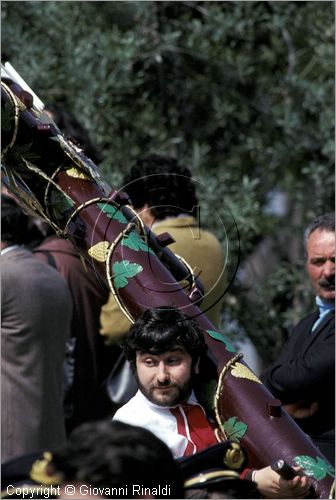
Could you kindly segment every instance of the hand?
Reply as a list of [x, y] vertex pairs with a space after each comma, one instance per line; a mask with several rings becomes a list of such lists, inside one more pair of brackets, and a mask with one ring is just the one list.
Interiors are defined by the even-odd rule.
[[[256, 471], [254, 479], [261, 494], [266, 498], [288, 498], [292, 499], [297, 498], [304, 498], [308, 495], [310, 487], [308, 483], [308, 478], [305, 476], [296, 476], [290, 480], [284, 480], [268, 466], [268, 467]], [[300, 467], [293, 467], [296, 471], [300, 471]]]
[[319, 405], [317, 401], [309, 403], [303, 401], [299, 401], [301, 402], [284, 405], [283, 406], [283, 407], [292, 418], [299, 419], [310, 417], [316, 413], [318, 411]]

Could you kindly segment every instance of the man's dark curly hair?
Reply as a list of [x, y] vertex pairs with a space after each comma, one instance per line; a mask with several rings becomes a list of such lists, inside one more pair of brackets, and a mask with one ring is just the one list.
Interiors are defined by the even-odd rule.
[[133, 370], [135, 370], [136, 353], [149, 353], [157, 355], [179, 347], [183, 348], [191, 357], [194, 365], [200, 357], [205, 354], [207, 348], [201, 328], [194, 320], [183, 314], [175, 306], [162, 306], [160, 307], [146, 310], [137, 320], [130, 329], [129, 334], [124, 343], [124, 350], [125, 356], [131, 363]]
[[[184, 498], [182, 477], [179, 469], [168, 447], [151, 432], [141, 427], [133, 426], [117, 421], [104, 420], [86, 423], [76, 428], [71, 434], [66, 445], [53, 453], [51, 465], [56, 473], [61, 474], [63, 482], [67, 481], [77, 482], [95, 487], [117, 489], [127, 487], [127, 498], [133, 498], [132, 485], [140, 485], [149, 488], [168, 485], [172, 488], [166, 498]], [[122, 498], [115, 490], [106, 498]]]
[[167, 217], [173, 217], [183, 213], [191, 215], [196, 215], [197, 209], [198, 201], [190, 170], [186, 167], [179, 165], [176, 159], [169, 156], [157, 155], [151, 155], [138, 160], [125, 177], [123, 183], [123, 190], [128, 194], [135, 209], [141, 208], [147, 203], [151, 209], [154, 217], [159, 221]]

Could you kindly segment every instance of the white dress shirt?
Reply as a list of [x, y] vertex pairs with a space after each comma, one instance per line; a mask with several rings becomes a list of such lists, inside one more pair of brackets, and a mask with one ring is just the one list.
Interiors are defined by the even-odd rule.
[[[131, 399], [115, 413], [113, 419], [132, 425], [140, 426], [149, 430], [165, 443], [171, 449], [174, 459], [183, 456], [188, 444], [191, 440], [190, 437], [188, 423], [186, 416], [182, 408], [180, 407], [184, 420], [186, 434], [189, 438], [178, 433], [178, 429], [176, 417], [172, 413], [169, 407], [158, 406], [150, 401], [138, 390], [135, 396]], [[194, 405], [199, 405], [193, 392], [186, 403]]]

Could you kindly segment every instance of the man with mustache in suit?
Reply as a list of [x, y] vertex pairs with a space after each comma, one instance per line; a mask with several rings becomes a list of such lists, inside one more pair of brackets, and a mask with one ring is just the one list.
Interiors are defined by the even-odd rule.
[[273, 394], [282, 401], [284, 407], [306, 434], [310, 436], [314, 443], [328, 459], [332, 463], [334, 463], [335, 447], [335, 436], [334, 432], [335, 416], [334, 410], [335, 404], [335, 346], [334, 342], [335, 322], [334, 316], [335, 304], [335, 217], [334, 213], [328, 213], [320, 216], [309, 225], [304, 234], [304, 242], [306, 254], [306, 267], [316, 298], [318, 309], [304, 317], [294, 328], [275, 363], [262, 374], [261, 379]]

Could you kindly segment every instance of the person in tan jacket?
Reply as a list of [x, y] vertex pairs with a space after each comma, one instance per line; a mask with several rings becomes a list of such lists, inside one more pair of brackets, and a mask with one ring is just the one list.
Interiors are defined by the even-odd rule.
[[[169, 246], [170, 250], [185, 260], [193, 269], [197, 268], [197, 275], [204, 287], [204, 297], [200, 308], [217, 329], [219, 327], [221, 307], [225, 290], [225, 257], [220, 244], [215, 235], [200, 226], [196, 216], [199, 208], [195, 187], [189, 169], [179, 165], [175, 159], [168, 156], [152, 155], [137, 161], [124, 180], [123, 190], [128, 194], [136, 211], [142, 220], [156, 235], [167, 232], [172, 236], [175, 242]], [[101, 333], [108, 344], [115, 344], [122, 340], [127, 334], [131, 324], [119, 308], [112, 294], [110, 294], [108, 301], [101, 309]]]

